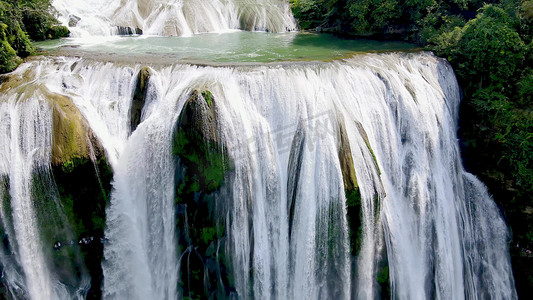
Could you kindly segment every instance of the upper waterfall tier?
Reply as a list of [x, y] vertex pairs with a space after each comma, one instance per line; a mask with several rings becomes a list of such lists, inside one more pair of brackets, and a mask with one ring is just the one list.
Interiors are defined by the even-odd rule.
[[168, 36], [186, 36], [198, 33], [213, 32], [222, 32], [239, 29], [253, 31], [283, 32], [296, 30], [297, 26], [289, 8], [288, 1], [280, 0], [214, 0], [208, 1], [198, 0], [54, 0], [53, 5], [58, 11], [60, 15], [59, 20], [70, 29], [73, 37], [106, 36], [127, 33], [142, 33], [147, 35]]
[[503, 218], [481, 182], [462, 168], [456, 132], [460, 93], [453, 70], [447, 62], [427, 53], [358, 55], [343, 61], [268, 66], [210, 67], [183, 64], [149, 65], [104, 62], [72, 57], [46, 57], [27, 62], [7, 76], [0, 88], [0, 175], [6, 178], [0, 197], [9, 195], [11, 206], [0, 206], [3, 215], [13, 215], [13, 220], [2, 217], [2, 222], [17, 229], [8, 235], [17, 250], [11, 258], [0, 257], [0, 262], [19, 262], [23, 268], [6, 270], [5, 276], [10, 284], [22, 276], [31, 299], [44, 299], [37, 294], [43, 289], [53, 299], [73, 299], [75, 290], [65, 297], [51, 288], [59, 274], [47, 265], [47, 254], [35, 236], [42, 227], [31, 218], [41, 210], [29, 196], [34, 182], [30, 176], [35, 165], [50, 164], [53, 126], [47, 95], [66, 97], [79, 110], [100, 142], [114, 171], [113, 186], [106, 213], [103, 271], [103, 299], [179, 299], [183, 298], [294, 299], [375, 299], [389, 288], [392, 299], [516, 299], [507, 241], [509, 235]]

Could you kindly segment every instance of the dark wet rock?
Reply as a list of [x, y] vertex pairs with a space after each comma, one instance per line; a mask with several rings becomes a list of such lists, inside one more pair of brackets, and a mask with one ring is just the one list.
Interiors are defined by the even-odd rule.
[[133, 132], [141, 122], [142, 112], [145, 105], [148, 91], [148, 85], [151, 75], [149, 67], [142, 67], [138, 74], [136, 85], [133, 97], [130, 115], [130, 124], [131, 132]]
[[235, 289], [226, 252], [228, 248], [226, 232], [226, 221], [225, 217], [228, 207], [223, 201], [224, 197], [220, 191], [231, 165], [229, 157], [225, 154], [223, 144], [219, 137], [216, 106], [216, 100], [210, 91], [193, 91], [180, 114], [173, 137], [173, 153], [176, 157], [178, 162], [176, 173], [176, 191], [178, 242], [181, 248], [182, 258], [179, 284], [184, 297], [195, 298], [225, 298]]
[[82, 19], [81, 18], [75, 15], [69, 15], [69, 19], [68, 24], [69, 27], [73, 27], [77, 26], [78, 22]]

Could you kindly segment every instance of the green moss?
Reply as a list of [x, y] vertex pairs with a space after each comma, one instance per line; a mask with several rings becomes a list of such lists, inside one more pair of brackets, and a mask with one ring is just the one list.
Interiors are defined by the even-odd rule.
[[[200, 93], [205, 96], [200, 97], [198, 92], [194, 92], [192, 97], [193, 101], [189, 101], [184, 109], [177, 129], [173, 138], [173, 154], [179, 157], [187, 168], [188, 178], [195, 179], [189, 182], [193, 186], [192, 191], [202, 191], [208, 193], [218, 190], [223, 182], [225, 174], [230, 169], [228, 157], [223, 153], [218, 144], [218, 140], [216, 137], [216, 132], [204, 132], [205, 128], [214, 131], [214, 119], [213, 96], [208, 90]], [[209, 107], [202, 107], [198, 102], [200, 98], [204, 100]]]
[[215, 99], [209, 91], [200, 92], [195, 90], [185, 105], [179, 118], [173, 137], [173, 153], [179, 162], [177, 168], [176, 197], [175, 201], [178, 205], [178, 214], [177, 223], [179, 244], [186, 253], [188, 263], [181, 266], [180, 271], [180, 285], [184, 298], [206, 298], [213, 295], [223, 298], [227, 296], [226, 291], [234, 285], [230, 274], [224, 246], [226, 231], [226, 226], [224, 217], [224, 203], [220, 203], [218, 193], [230, 168], [230, 161], [220, 145], [216, 125], [216, 114]]
[[204, 99], [207, 103], [210, 108], [212, 105], [212, 101], [213, 97], [210, 91], [202, 91], [201, 94]]
[[361, 196], [355, 172], [354, 164], [351, 152], [351, 148], [349, 142], [348, 137], [343, 124], [339, 123], [339, 144], [338, 155], [342, 173], [345, 192], [348, 224], [349, 230], [350, 250], [352, 255], [357, 255], [361, 246], [362, 232]]
[[[99, 299], [101, 294], [100, 288], [103, 276], [101, 266], [103, 255], [103, 246], [98, 239], [103, 237], [106, 217], [105, 210], [108, 203], [111, 190], [112, 170], [104, 156], [100, 156], [95, 163], [89, 159], [77, 157], [63, 164], [53, 166], [52, 173], [56, 183], [60, 201], [63, 207], [64, 212], [73, 231], [76, 243], [81, 237], [94, 237], [94, 241], [88, 245], [76, 246], [81, 248], [84, 264], [91, 276], [91, 287], [88, 293], [87, 299]], [[55, 252], [59, 255], [63, 250]]]
[[377, 159], [373, 150], [368, 143], [367, 146], [372, 156], [374, 164], [377, 170], [379, 175], [381, 175], [381, 171], [377, 162]]
[[59, 280], [65, 284], [73, 286], [78, 285], [81, 279], [81, 275], [80, 271], [83, 267], [83, 259], [79, 250], [71, 247], [65, 247], [58, 251], [53, 250], [54, 244], [58, 241], [65, 245], [70, 241], [77, 240], [73, 230], [76, 225], [70, 221], [71, 211], [71, 204], [70, 199], [65, 199], [68, 201], [61, 201], [58, 196], [49, 169], [44, 166], [33, 171], [32, 176], [31, 192], [36, 219], [39, 232], [39, 237], [46, 257], [50, 258], [52, 272], [56, 274]]
[[381, 266], [378, 270], [377, 275], [377, 281], [381, 289], [381, 299], [391, 299], [390, 280], [389, 273], [389, 269], [388, 262], [384, 261]]
[[207, 245], [217, 237], [217, 232], [218, 232], [216, 227], [209, 227], [205, 228], [202, 228], [201, 231], [200, 237], [203, 242]]
[[73, 172], [74, 168], [74, 161], [65, 161], [61, 166], [63, 172], [65, 173], [69, 173]]
[[377, 159], [373, 150], [370, 144], [368, 136], [366, 132], [361, 123], [357, 122], [356, 121], [356, 126], [365, 144], [371, 155], [375, 166], [378, 173], [379, 174], [381, 175], [381, 171], [378, 164]]
[[380, 270], [379, 271], [377, 275], [377, 281], [381, 284], [385, 283], [389, 281], [389, 270], [388, 265]]
[[361, 199], [361, 195], [358, 187], [351, 190], [346, 190], [346, 196], [347, 216], [349, 229], [350, 251], [352, 255], [358, 255], [362, 242], [362, 222]]
[[361, 205], [361, 197], [360, 193], [359, 188], [354, 188], [356, 189], [350, 190], [352, 191], [346, 190], [346, 203], [347, 207], [357, 207]]
[[0, 175], [0, 201], [2, 201], [2, 207], [4, 210], [4, 214], [7, 220], [2, 220], [7, 224], [11, 224], [13, 223], [12, 216], [11, 197], [9, 192], [10, 188], [10, 181], [8, 176], [6, 175]]
[[[49, 168], [40, 168], [34, 171], [32, 178], [32, 197], [37, 219], [40, 237], [46, 255], [50, 260], [53, 274], [57, 274], [60, 281], [69, 286], [78, 286], [85, 272], [91, 275], [91, 287], [88, 292], [87, 299], [99, 299], [101, 295], [100, 289], [102, 278], [101, 261], [103, 257], [103, 246], [98, 239], [103, 237], [105, 222], [105, 207], [109, 200], [111, 186], [112, 172], [104, 156], [100, 155], [96, 163], [86, 157], [75, 157], [63, 164], [56, 164]], [[78, 241], [84, 237], [93, 237], [93, 241], [88, 244], [79, 244]], [[58, 240], [63, 246], [58, 250], [54, 250], [54, 245]]]

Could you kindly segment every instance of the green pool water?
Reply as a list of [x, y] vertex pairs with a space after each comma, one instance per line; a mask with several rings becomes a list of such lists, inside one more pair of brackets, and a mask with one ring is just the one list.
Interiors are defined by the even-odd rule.
[[118, 56], [126, 57], [131, 56], [139, 57], [150, 56], [167, 60], [224, 63], [248, 62], [253, 63], [260, 63], [282, 61], [292, 61], [327, 60], [343, 58], [359, 52], [388, 51], [407, 51], [416, 49], [415, 45], [403, 42], [394, 41], [354, 40], [340, 39], [328, 34], [294, 32], [288, 33], [273, 33], [237, 31], [226, 33], [214, 33], [200, 34], [188, 37], [123, 36], [85, 39], [67, 39], [37, 43], [38, 48], [50, 54], [76, 54]]

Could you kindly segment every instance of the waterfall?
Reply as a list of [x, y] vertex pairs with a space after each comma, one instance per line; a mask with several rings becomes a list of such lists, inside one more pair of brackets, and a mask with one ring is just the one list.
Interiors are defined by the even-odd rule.
[[[88, 121], [89, 125], [101, 142], [114, 169], [113, 189], [107, 215], [103, 269], [103, 296], [107, 299], [171, 299], [202, 294], [244, 298], [290, 299], [370, 299], [389, 291], [394, 299], [516, 299], [508, 249], [508, 230], [500, 213], [481, 182], [462, 168], [456, 135], [460, 92], [450, 64], [427, 53], [409, 54], [361, 54], [344, 61], [273, 66], [203, 67], [182, 64], [151, 66], [138, 126], [131, 128], [129, 120], [142, 66], [99, 62], [77, 58], [43, 58], [26, 64], [16, 75], [31, 67], [36, 72], [26, 76], [28, 81], [46, 78], [42, 83], [50, 93], [68, 96]], [[54, 278], [35, 251], [39, 238], [31, 216], [34, 212], [28, 194], [28, 174], [34, 166], [49, 164], [49, 140], [33, 139], [50, 135], [35, 130], [51, 130], [47, 109], [38, 99], [10, 100], [17, 93], [2, 95], [2, 161], [0, 173], [8, 176], [19, 262], [23, 269], [11, 277], [15, 284], [23, 273], [25, 288], [32, 299], [40, 299], [36, 291], [48, 291], [52, 298], [63, 298], [54, 289]], [[190, 200], [181, 199], [180, 183], [186, 182], [191, 168], [184, 158], [176, 157], [176, 137], [186, 112], [204, 120], [204, 140], [215, 140], [226, 167], [221, 185], [206, 192], [193, 192]], [[200, 217], [205, 202], [210, 212]], [[7, 210], [2, 207], [3, 223]]]
[[211, 32], [222, 32], [239, 29], [257, 31], [282, 32], [296, 30], [297, 26], [290, 11], [288, 2], [281, 0], [212, 0], [208, 1], [200, 0], [114, 0], [110, 1], [92, 0], [54, 0], [52, 4], [59, 13], [59, 19], [64, 25], [69, 27], [73, 37], [109, 36], [110, 35], [139, 33], [162, 36], [185, 36], [198, 33]]
[[[54, 244], [46, 244], [42, 242], [44, 233], [43, 221], [52, 226], [64, 220], [59, 208], [48, 205], [55, 205], [53, 185], [49, 180], [49, 167], [51, 162], [52, 142], [52, 108], [43, 89], [30, 82], [3, 91], [0, 100], [0, 185], [0, 210], [3, 244], [1, 257], [2, 277], [8, 286], [10, 295], [15, 298], [44, 299], [68, 299], [83, 296], [83, 283], [74, 290], [69, 289], [57, 277], [52, 270], [50, 250]], [[27, 65], [19, 69], [26, 77], [36, 75]], [[49, 199], [41, 198], [43, 193], [52, 193], [44, 196]], [[54, 214], [54, 210], [59, 211], [59, 217]], [[65, 262], [66, 266], [72, 262]]]

